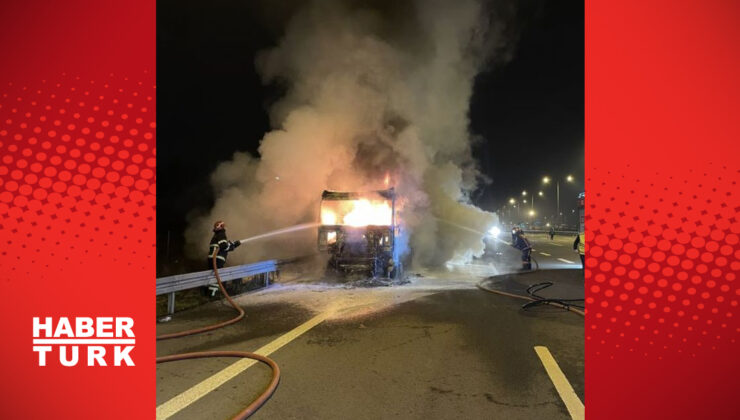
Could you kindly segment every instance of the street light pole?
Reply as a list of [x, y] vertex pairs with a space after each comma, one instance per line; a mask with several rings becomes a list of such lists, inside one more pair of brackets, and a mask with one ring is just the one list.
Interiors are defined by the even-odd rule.
[[557, 215], [556, 215], [558, 220], [560, 219], [560, 215], [559, 198], [559, 179], [556, 183], [556, 187], [557, 205]]
[[[562, 224], [562, 221], [560, 217], [561, 216], [559, 200], [559, 183], [560, 179], [556, 178], [556, 203], [557, 201], [556, 208], [557, 213], [556, 216], [556, 220], [560, 220]], [[567, 175], [565, 179], [566, 182], [573, 182], [573, 176], [571, 175]], [[546, 176], [543, 179], [543, 183], [548, 184], [549, 184], [551, 180], [550, 177]]]

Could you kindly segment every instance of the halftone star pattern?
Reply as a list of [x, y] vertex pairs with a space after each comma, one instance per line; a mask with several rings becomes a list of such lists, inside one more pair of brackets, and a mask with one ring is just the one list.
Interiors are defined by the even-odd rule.
[[740, 270], [739, 219], [740, 201], [736, 193], [740, 170], [710, 163], [699, 169], [679, 168], [668, 174], [657, 172], [648, 176], [634, 176], [627, 165], [622, 172], [591, 169], [589, 182], [593, 180], [586, 201], [586, 341], [598, 354], [612, 358], [625, 351], [659, 359], [668, 353], [683, 353], [695, 357], [699, 351], [735, 347], [740, 331], [737, 313], [740, 290], [737, 275]]
[[[156, 166], [154, 87], [149, 74], [143, 72], [139, 78], [111, 74], [103, 80], [90, 80], [67, 74], [30, 85], [8, 83], [0, 88], [0, 228], [3, 244], [0, 253], [0, 282], [51, 279], [72, 264], [85, 265], [89, 259], [110, 258], [110, 264], [127, 266], [141, 265], [140, 251], [155, 246], [149, 233], [155, 216]], [[155, 253], [147, 252], [147, 259]]]

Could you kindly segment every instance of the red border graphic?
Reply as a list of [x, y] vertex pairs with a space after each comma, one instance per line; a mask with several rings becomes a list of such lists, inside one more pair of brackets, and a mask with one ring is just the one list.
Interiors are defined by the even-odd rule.
[[740, 54], [739, 6], [733, 1], [688, 2], [659, 1], [655, 2], [586, 2], [586, 301], [586, 413], [588, 418], [737, 418], [735, 395], [739, 385], [737, 356], [740, 327], [737, 312], [740, 290], [737, 278], [740, 262], [737, 183], [740, 179], [738, 113]]
[[[0, 405], [6, 418], [152, 418], [155, 410], [154, 327], [154, 243], [156, 177], [155, 4], [149, 1], [111, 2], [72, 0], [64, 2], [4, 2], [0, 8], [0, 45], [3, 51], [0, 85], [0, 281], [5, 301], [1, 308], [4, 357], [0, 361]], [[737, 355], [740, 252], [737, 191], [740, 126], [736, 123], [740, 93], [740, 6], [729, 0], [694, 2], [661, 0], [650, 2], [590, 2], [586, 4], [586, 123], [587, 225], [586, 410], [588, 418], [734, 418], [738, 371]], [[138, 343], [132, 355], [137, 367], [38, 367], [31, 347], [32, 316], [131, 316]]]
[[[75, 0], [62, 2], [4, 2], [0, 8], [0, 45], [4, 55], [0, 79], [0, 283], [4, 300], [2, 307], [3, 356], [0, 360], [0, 403], [3, 418], [153, 418], [155, 405], [154, 340], [155, 195], [156, 191], [155, 10], [153, 1], [105, 2]], [[74, 367], [61, 367], [57, 360], [41, 368], [32, 347], [32, 317], [129, 316], [135, 320], [136, 348], [130, 353], [136, 367], [87, 367], [84, 362]]]

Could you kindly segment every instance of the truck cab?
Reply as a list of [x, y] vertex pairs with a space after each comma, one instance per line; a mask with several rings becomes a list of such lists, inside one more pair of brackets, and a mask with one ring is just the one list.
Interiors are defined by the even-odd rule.
[[395, 210], [395, 190], [391, 189], [365, 192], [344, 192], [325, 190], [322, 194], [320, 214], [321, 222], [318, 232], [318, 250], [327, 255], [327, 271], [343, 276], [358, 275], [373, 278], [399, 278], [402, 272], [401, 264], [396, 244], [400, 229], [397, 224]]

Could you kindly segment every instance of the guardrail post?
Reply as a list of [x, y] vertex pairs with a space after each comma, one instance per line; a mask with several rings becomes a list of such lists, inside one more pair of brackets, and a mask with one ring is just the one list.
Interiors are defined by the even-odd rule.
[[168, 314], [170, 315], [174, 314], [175, 308], [175, 292], [170, 292], [168, 295], [168, 299], [167, 306]]

